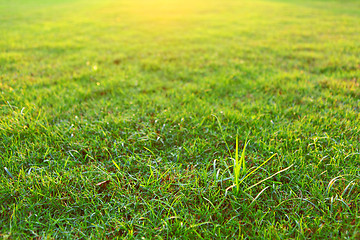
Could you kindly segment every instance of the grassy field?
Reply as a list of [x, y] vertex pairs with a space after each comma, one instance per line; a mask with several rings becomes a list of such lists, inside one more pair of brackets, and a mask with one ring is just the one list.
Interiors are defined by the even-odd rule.
[[179, 239], [289, 239], [360, 239], [360, 2], [353, 0], [336, 1], [284, 0], [73, 0], [0, 0], [0, 233], [3, 238], [72, 239], [76, 238]]

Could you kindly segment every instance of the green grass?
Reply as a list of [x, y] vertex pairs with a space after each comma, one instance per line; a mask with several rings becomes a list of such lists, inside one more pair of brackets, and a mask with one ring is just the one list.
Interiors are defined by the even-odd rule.
[[[77, 238], [178, 239], [235, 239], [306, 239], [360, 239], [360, 2], [353, 0], [336, 1], [268, 0], [101, 0], [26, 0], [0, 1], [0, 233], [3, 238], [73, 239]], [[234, 157], [248, 139], [244, 160], [247, 173], [259, 169], [239, 184], [238, 192], [232, 185], [242, 179], [234, 179]], [[273, 158], [258, 168], [275, 153]]]

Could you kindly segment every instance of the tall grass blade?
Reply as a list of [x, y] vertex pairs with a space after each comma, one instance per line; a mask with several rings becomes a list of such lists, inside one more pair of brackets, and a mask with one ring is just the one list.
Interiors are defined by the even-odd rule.
[[236, 148], [235, 155], [234, 172], [234, 176], [235, 180], [234, 183], [236, 186], [236, 191], [238, 192], [240, 188], [240, 184], [239, 181], [240, 175], [242, 175], [246, 173], [246, 169], [245, 156], [246, 148], [248, 143], [247, 138], [245, 144], [242, 151], [241, 157], [239, 159], [239, 150], [238, 135], [237, 133], [236, 140]]
[[234, 168], [234, 172], [235, 184], [237, 188], [237, 192], [239, 189], [239, 183], [238, 185], [240, 170], [240, 165], [238, 161], [239, 160], [238, 151], [238, 134], [236, 137], [236, 148], [235, 157]]
[[240, 162], [242, 166], [242, 171], [240, 172], [244, 173], [246, 172], [246, 168], [245, 157], [245, 151], [248, 143], [247, 138], [242, 152], [242, 153]]

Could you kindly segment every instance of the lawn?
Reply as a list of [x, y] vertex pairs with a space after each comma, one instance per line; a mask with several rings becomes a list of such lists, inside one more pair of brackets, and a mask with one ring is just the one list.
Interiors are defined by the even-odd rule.
[[0, 235], [5, 239], [89, 239], [123, 238], [130, 239], [307, 239], [360, 239], [360, 2], [356, 0], [330, 1], [289, 0], [0, 0]]

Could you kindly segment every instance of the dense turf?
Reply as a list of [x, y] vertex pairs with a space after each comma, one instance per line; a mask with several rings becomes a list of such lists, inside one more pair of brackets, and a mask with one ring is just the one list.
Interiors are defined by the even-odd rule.
[[[0, 155], [0, 233], [3, 237], [18, 238], [46, 237], [51, 238], [192, 238], [349, 238], [360, 239], [360, 112], [360, 3], [354, 0], [334, 1], [186, 0], [107, 0], [77, 1], [43, 0], [0, 0]], [[239, 161], [247, 138], [249, 142], [244, 154], [246, 170], [234, 167], [235, 157]], [[242, 178], [262, 164], [259, 169], [246, 178]], [[239, 140], [237, 157], [236, 136]]]

